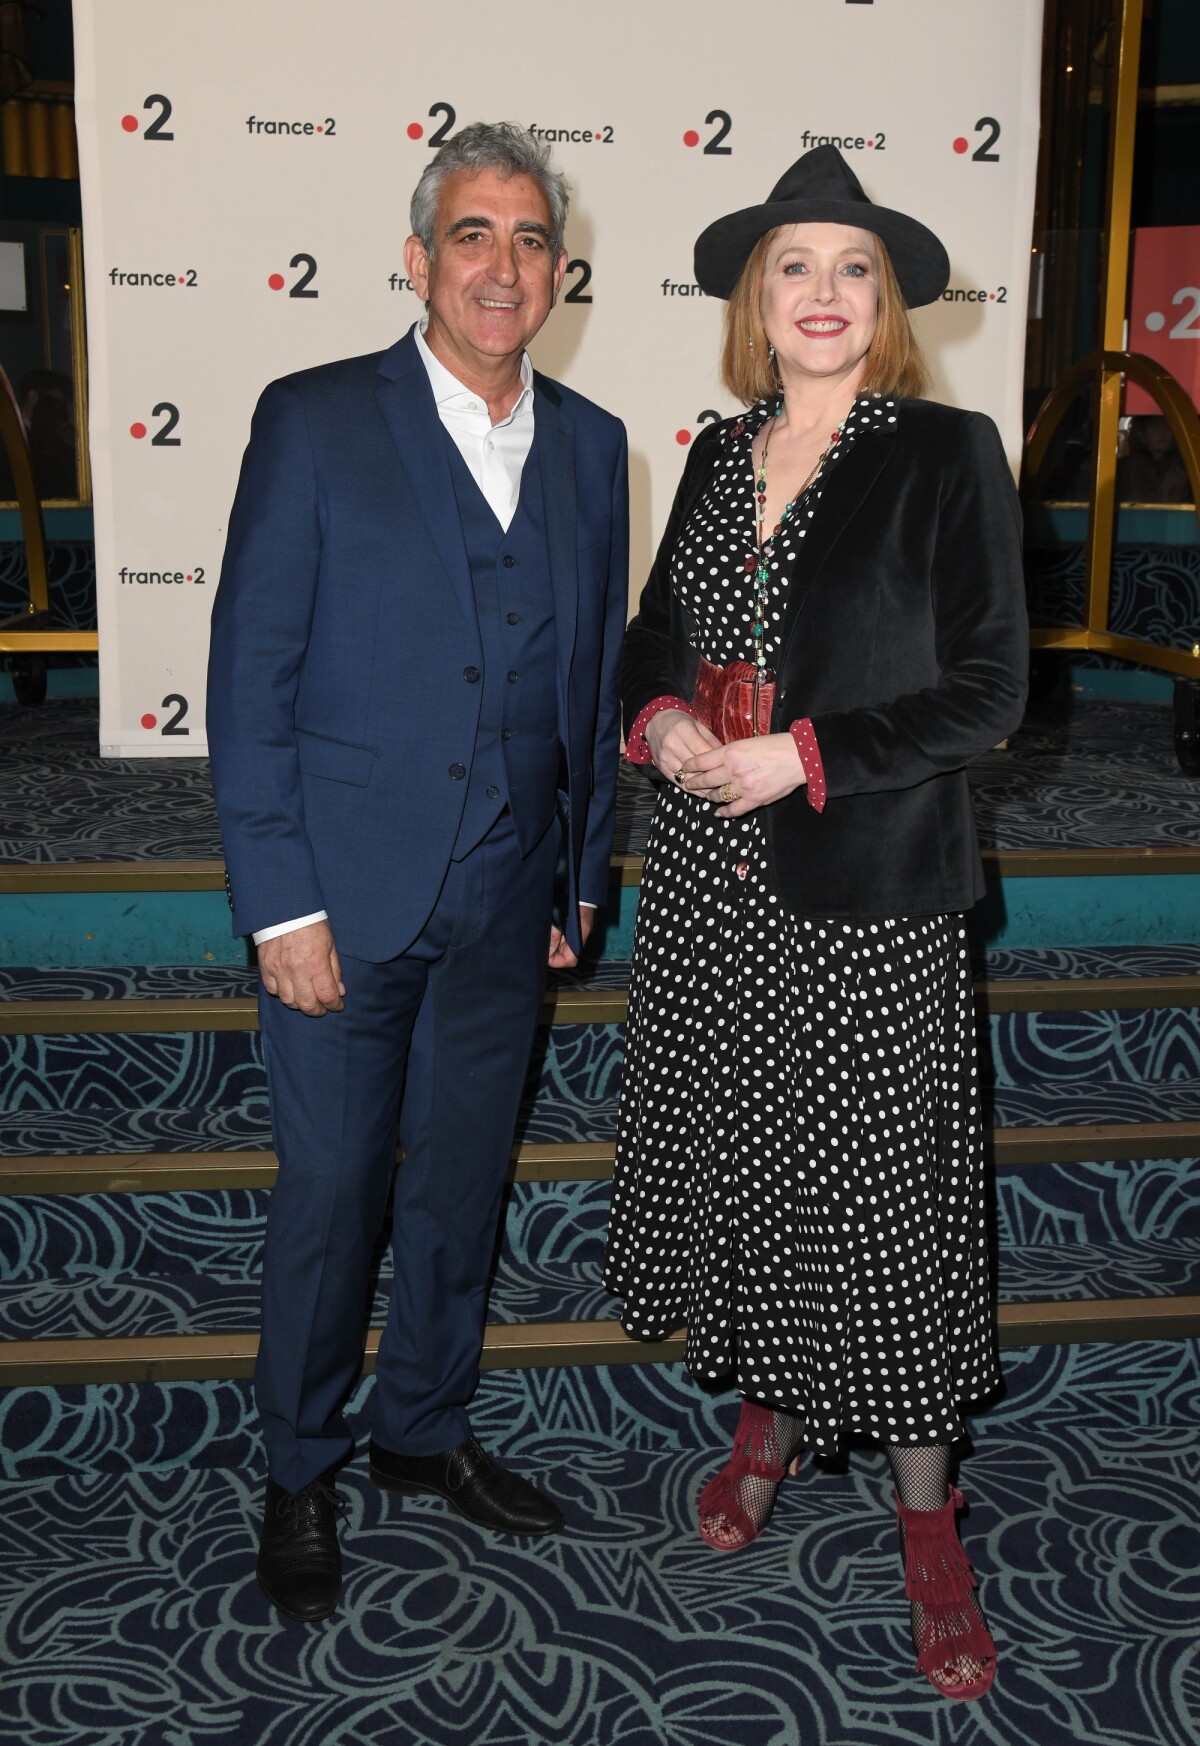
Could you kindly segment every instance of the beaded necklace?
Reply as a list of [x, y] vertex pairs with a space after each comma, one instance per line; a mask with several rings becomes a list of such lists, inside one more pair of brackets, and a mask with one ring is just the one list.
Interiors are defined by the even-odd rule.
[[755, 486], [756, 506], [757, 551], [745, 559], [744, 570], [753, 574], [751, 630], [756, 700], [759, 685], [768, 682], [774, 677], [766, 663], [765, 636], [770, 571], [769, 567], [774, 554], [774, 542], [793, 515], [797, 504], [816, 479], [828, 455], [840, 439], [845, 419], [831, 432], [829, 440], [807, 478], [781, 512], [779, 520], [769, 535], [764, 537], [768, 449], [775, 421], [786, 409], [781, 400], [768, 423]]

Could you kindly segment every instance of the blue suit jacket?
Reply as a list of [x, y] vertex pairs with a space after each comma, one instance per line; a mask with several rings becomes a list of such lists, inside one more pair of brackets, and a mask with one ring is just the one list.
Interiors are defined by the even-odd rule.
[[[235, 933], [246, 933], [325, 908], [340, 948], [366, 960], [383, 961], [410, 946], [431, 913], [453, 846], [468, 785], [451, 768], [470, 764], [482, 689], [462, 676], [482, 659], [473, 591], [445, 444], [429, 381], [411, 333], [387, 351], [306, 370], [269, 385], [259, 402], [241, 472], [213, 614], [207, 708], [212, 774], [225, 848]], [[555, 615], [559, 735], [567, 756], [566, 923], [574, 936], [578, 901], [604, 902], [607, 886], [619, 741], [618, 667], [627, 606], [628, 522], [626, 438], [620, 421], [559, 384], [535, 374], [535, 402]]]

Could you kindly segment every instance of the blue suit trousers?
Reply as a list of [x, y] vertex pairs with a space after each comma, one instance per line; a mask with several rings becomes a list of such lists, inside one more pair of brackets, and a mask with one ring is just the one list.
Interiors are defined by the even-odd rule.
[[[435, 909], [418, 940], [402, 955], [380, 964], [342, 956], [345, 1010], [309, 1019], [260, 990], [260, 1019], [280, 1176], [269, 1201], [263, 1274], [262, 1331], [255, 1381], [271, 1477], [294, 1492], [351, 1453], [352, 1441], [342, 1410], [360, 1369], [373, 1255], [394, 1180], [392, 1239], [394, 1279], [376, 1370], [374, 1435], [388, 1450], [424, 1456], [448, 1449], [471, 1435], [466, 1408], [476, 1386], [486, 1311], [487, 1286], [520, 1096], [544, 991], [559, 823], [522, 859], [507, 813], [464, 859], [451, 862]], [[397, 1123], [404, 1159], [395, 1166]]]

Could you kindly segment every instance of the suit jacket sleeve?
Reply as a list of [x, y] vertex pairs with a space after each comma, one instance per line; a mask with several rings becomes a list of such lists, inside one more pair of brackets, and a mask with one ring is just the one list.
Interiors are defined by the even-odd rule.
[[312, 622], [321, 554], [321, 535], [313, 454], [305, 413], [295, 385], [285, 380], [269, 386], [258, 404], [230, 518], [225, 555], [212, 618], [207, 709], [212, 778], [224, 843], [235, 933], [246, 934], [326, 907], [305, 826], [295, 727], [295, 706]]
[[584, 902], [602, 905], [607, 897], [615, 813], [615, 798], [620, 746], [620, 661], [628, 603], [629, 560], [628, 443], [622, 427], [613, 476], [611, 495], [612, 536], [605, 600], [595, 744], [592, 763], [593, 783], [579, 876], [579, 897]]
[[1027, 687], [1028, 640], [1019, 502], [996, 427], [984, 414], [964, 414], [942, 472], [931, 586], [938, 682], [874, 707], [813, 714], [812, 723], [822, 758], [829, 797], [912, 787], [941, 773], [962, 768], [1020, 726]]

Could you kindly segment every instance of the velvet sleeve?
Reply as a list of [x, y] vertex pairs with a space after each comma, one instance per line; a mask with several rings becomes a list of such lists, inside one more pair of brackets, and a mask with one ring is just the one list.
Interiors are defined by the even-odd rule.
[[812, 714], [812, 727], [820, 748], [829, 797], [913, 787], [941, 773], [961, 768], [1011, 733], [1021, 724], [1027, 687], [1028, 646], [1019, 501], [996, 427], [984, 414], [964, 414], [952, 449], [943, 460], [930, 588], [938, 677], [936, 682], [876, 706]]
[[662, 696], [689, 696], [692, 689], [688, 676], [678, 668], [676, 640], [672, 638], [673, 610], [670, 569], [675, 546], [686, 519], [710, 475], [718, 452], [717, 441], [718, 425], [708, 425], [692, 445], [650, 575], [640, 597], [638, 611], [627, 629], [622, 659], [621, 684], [622, 707], [626, 736], [647, 705]]

